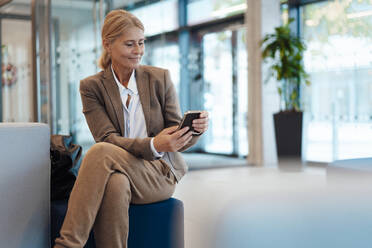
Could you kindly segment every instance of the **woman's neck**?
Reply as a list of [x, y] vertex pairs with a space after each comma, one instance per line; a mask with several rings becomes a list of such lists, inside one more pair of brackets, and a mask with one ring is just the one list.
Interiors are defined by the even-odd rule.
[[112, 67], [114, 72], [117, 78], [122, 85], [127, 88], [128, 86], [129, 80], [133, 71], [133, 69], [123, 68], [118, 67], [120, 66], [116, 66], [113, 62]]

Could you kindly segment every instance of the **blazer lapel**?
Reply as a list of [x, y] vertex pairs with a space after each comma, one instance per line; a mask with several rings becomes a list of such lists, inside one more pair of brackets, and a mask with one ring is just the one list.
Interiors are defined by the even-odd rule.
[[124, 135], [124, 116], [122, 103], [119, 90], [117, 85], [114, 79], [111, 69], [111, 67], [105, 69], [104, 73], [104, 77], [105, 79], [103, 80], [104, 86], [110, 98], [117, 117], [118, 123], [120, 127], [121, 135]]
[[150, 125], [149, 125], [151, 121], [150, 114], [150, 86], [149, 81], [148, 74], [144, 72], [140, 65], [135, 71], [135, 72], [137, 87], [144, 114], [146, 125], [148, 136], [150, 132]]

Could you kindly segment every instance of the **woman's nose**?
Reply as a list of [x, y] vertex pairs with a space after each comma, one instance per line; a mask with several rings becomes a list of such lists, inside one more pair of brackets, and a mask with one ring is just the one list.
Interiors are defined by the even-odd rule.
[[135, 45], [133, 52], [136, 54], [140, 54], [143, 53], [143, 48], [139, 45]]

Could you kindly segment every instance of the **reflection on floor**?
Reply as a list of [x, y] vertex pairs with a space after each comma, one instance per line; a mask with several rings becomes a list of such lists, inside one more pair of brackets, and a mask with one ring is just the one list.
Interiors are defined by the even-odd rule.
[[[251, 247], [256, 248], [283, 247], [288, 248], [309, 247], [371, 247], [372, 241], [372, 203], [371, 199], [372, 188], [368, 183], [360, 186], [354, 176], [352, 181], [340, 180], [344, 176], [331, 172], [332, 176], [325, 165], [304, 163], [293, 160], [284, 160], [277, 166], [249, 167], [250, 166], [190, 171], [182, 180], [175, 191], [175, 197], [183, 201], [185, 208], [185, 248], [240, 248]], [[204, 158], [199, 156], [198, 163]]]
[[185, 158], [186, 162], [189, 166], [189, 170], [209, 169], [214, 168], [225, 168], [225, 167], [229, 168], [239, 166], [246, 166], [248, 161], [244, 158], [239, 158], [220, 155], [216, 155], [197, 153], [183, 153], [183, 157]]

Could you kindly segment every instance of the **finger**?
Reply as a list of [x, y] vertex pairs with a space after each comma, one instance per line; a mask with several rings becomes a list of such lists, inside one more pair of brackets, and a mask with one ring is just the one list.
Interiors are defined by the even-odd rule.
[[207, 132], [207, 128], [202, 128], [204, 129], [194, 129], [196, 132], [200, 134], [205, 132], [206, 130]]
[[207, 121], [209, 121], [207, 117], [203, 118], [201, 118], [193, 120], [193, 124], [204, 124], [209, 122]]
[[199, 118], [208, 118], [209, 114], [207, 111], [202, 111], [200, 115], [199, 114]]
[[179, 150], [190, 142], [192, 138], [192, 132], [190, 132], [188, 133], [181, 137], [183, 138], [178, 141], [182, 141], [183, 142], [179, 142], [177, 145], [177, 150]]
[[191, 134], [184, 142], [181, 148], [188, 144], [191, 140], [193, 138]]
[[208, 127], [208, 123], [203, 123], [201, 124], [194, 124], [191, 126], [195, 129], [204, 129]]
[[188, 132], [184, 135], [182, 136], [178, 139], [177, 143], [181, 143], [182, 144], [188, 139], [190, 138], [188, 137], [192, 137], [192, 132], [190, 131]]
[[165, 128], [164, 131], [166, 134], [171, 134], [177, 130], [178, 126], [170, 126], [172, 127]]
[[204, 124], [206, 125], [195, 125], [195, 126], [193, 125], [194, 130], [200, 133], [205, 133], [203, 132], [207, 131], [208, 127], [208, 124]]
[[172, 136], [173, 136], [178, 139], [179, 138], [183, 136], [189, 129], [189, 127], [187, 126], [173, 133]]

